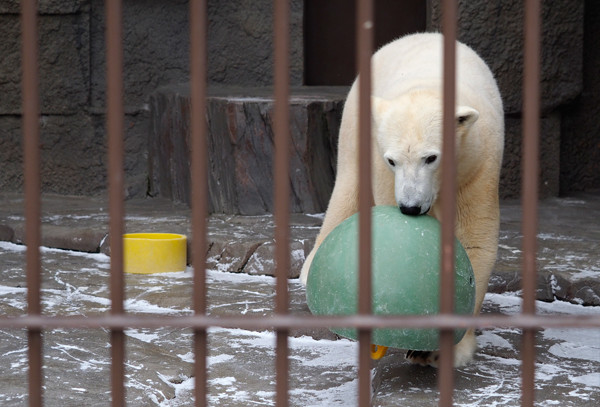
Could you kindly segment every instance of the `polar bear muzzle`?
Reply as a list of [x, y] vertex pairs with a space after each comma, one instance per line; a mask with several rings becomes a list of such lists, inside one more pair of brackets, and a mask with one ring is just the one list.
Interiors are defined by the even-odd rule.
[[426, 214], [429, 210], [431, 208], [426, 208], [424, 211], [421, 206], [407, 206], [400, 204], [402, 205], [399, 205], [400, 210], [403, 214], [413, 216], [422, 215]]

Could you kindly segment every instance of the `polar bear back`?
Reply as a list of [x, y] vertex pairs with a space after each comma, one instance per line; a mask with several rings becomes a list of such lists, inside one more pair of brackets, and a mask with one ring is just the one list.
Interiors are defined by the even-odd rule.
[[[413, 89], [438, 87], [438, 91], [442, 94], [443, 52], [443, 36], [438, 33], [423, 33], [405, 36], [386, 45], [377, 51], [373, 57], [373, 95], [389, 100], [394, 99]], [[491, 111], [499, 112], [503, 111], [500, 94], [495, 81], [491, 72], [483, 60], [469, 47], [461, 43], [457, 43], [457, 102], [486, 110], [482, 104], [488, 104]]]

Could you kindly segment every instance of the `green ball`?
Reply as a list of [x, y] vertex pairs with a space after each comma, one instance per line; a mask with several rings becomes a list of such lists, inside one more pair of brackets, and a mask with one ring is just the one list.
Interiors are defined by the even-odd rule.
[[[377, 206], [372, 209], [372, 310], [375, 315], [429, 315], [439, 313], [441, 247], [440, 222], [431, 216], [404, 216], [396, 206]], [[358, 213], [338, 225], [325, 239], [317, 251], [310, 267], [306, 290], [307, 304], [314, 315], [352, 315], [357, 313], [358, 301]], [[439, 348], [439, 333], [437, 329], [375, 329], [372, 334], [372, 343], [395, 348], [417, 350], [435, 350]], [[455, 238], [455, 293], [454, 298], [455, 314], [473, 314], [475, 299], [475, 289], [473, 269], [466, 252], [459, 241]], [[336, 328], [331, 330], [344, 337], [357, 339], [356, 329], [346, 328]], [[466, 329], [456, 329], [454, 337], [456, 344], [461, 340]]]

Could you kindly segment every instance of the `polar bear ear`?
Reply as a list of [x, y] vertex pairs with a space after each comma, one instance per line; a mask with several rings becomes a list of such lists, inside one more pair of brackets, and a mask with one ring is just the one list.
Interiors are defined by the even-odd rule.
[[465, 106], [458, 106], [456, 112], [456, 119], [457, 127], [462, 128], [469, 128], [472, 124], [476, 122], [479, 117], [479, 112], [471, 107]]

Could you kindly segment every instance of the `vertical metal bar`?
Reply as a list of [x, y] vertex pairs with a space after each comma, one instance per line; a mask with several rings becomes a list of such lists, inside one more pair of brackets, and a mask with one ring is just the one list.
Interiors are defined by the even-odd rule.
[[[456, 61], [457, 13], [457, 0], [443, 0], [443, 7], [442, 26], [444, 35], [443, 48], [443, 121], [442, 172], [441, 197], [442, 206], [441, 213], [441, 244], [440, 309], [440, 314], [452, 314], [454, 306], [454, 229], [456, 206], [456, 178], [455, 141]], [[440, 354], [438, 383], [440, 391], [439, 406], [451, 406], [453, 395], [453, 375], [454, 353], [453, 330], [440, 330]]]
[[[206, 298], [206, 264], [208, 200], [207, 147], [206, 110], [207, 74], [207, 5], [206, 0], [191, 0], [190, 5], [190, 63], [191, 85], [191, 147], [190, 151], [191, 169], [192, 247], [192, 258], [194, 274], [193, 306], [196, 315], [205, 315], [207, 303]], [[194, 366], [195, 388], [195, 406], [200, 407], [207, 406], [207, 367], [206, 363], [207, 353], [207, 334], [206, 329], [194, 330], [194, 345], [195, 361]]]
[[[371, 168], [371, 59], [373, 51], [374, 23], [373, 0], [358, 0], [357, 9], [357, 61], [359, 76], [359, 175], [359, 277], [358, 310], [359, 314], [368, 315], [372, 313], [371, 249], [372, 242], [372, 229], [371, 208], [373, 204], [372, 191]], [[359, 392], [358, 396], [359, 406], [370, 406], [371, 392], [371, 377], [370, 373], [371, 361], [370, 356], [371, 330], [360, 329], [358, 333], [359, 349]]]
[[[111, 315], [121, 315], [124, 311], [123, 249], [122, 244], [124, 209], [123, 179], [124, 177], [123, 160], [124, 155], [123, 128], [124, 119], [122, 69], [123, 65], [122, 34], [122, 7], [121, 0], [106, 0], [106, 33], [107, 97], [108, 172], [109, 202], [109, 227], [111, 258], [110, 289], [111, 309]], [[111, 374], [112, 405], [116, 407], [125, 405], [125, 371], [124, 367], [125, 349], [125, 337], [122, 329], [113, 329], [110, 336], [111, 344], [112, 369]]]
[[[275, 313], [282, 315], [287, 314], [289, 301], [287, 285], [288, 273], [290, 267], [289, 248], [289, 196], [290, 192], [289, 177], [289, 150], [290, 146], [289, 117], [289, 13], [289, 0], [274, 0], [274, 59], [275, 63], [274, 72], [275, 101], [274, 112], [274, 138], [275, 148], [274, 171], [274, 196], [276, 279], [276, 296]], [[288, 346], [289, 329], [278, 329], [276, 343], [276, 405], [282, 407], [288, 405], [288, 394], [289, 390], [288, 375], [289, 371]]]
[[[23, 0], [21, 4], [22, 56], [22, 102], [23, 116], [22, 120], [24, 151], [24, 188], [25, 196], [26, 240], [27, 295], [28, 311], [29, 315], [41, 315], [40, 291], [41, 287], [41, 265], [39, 248], [41, 243], [41, 232], [40, 219], [41, 215], [40, 176], [40, 135], [39, 120], [40, 112], [38, 72], [38, 53], [37, 0]], [[42, 346], [41, 329], [28, 329], [29, 387], [29, 406], [42, 406]]]
[[[523, 218], [522, 222], [523, 244], [523, 306], [522, 313], [530, 315], [535, 314], [537, 234], [539, 149], [540, 81], [540, 49], [541, 21], [540, 0], [525, 0], [524, 41], [523, 109], [523, 133], [522, 192]], [[523, 333], [522, 356], [522, 406], [533, 406], [534, 402], [535, 347], [535, 329], [526, 329]]]

